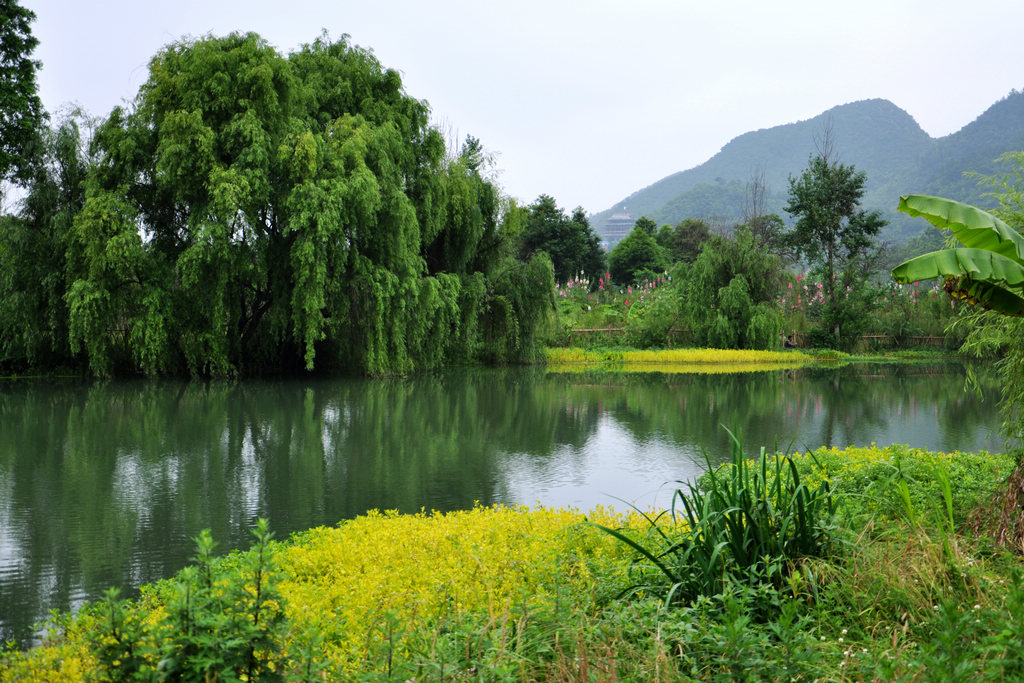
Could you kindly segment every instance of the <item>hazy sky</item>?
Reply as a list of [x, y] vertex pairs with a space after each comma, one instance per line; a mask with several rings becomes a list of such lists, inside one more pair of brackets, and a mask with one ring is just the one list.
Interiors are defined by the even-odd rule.
[[1019, 0], [862, 0], [855, 2], [768, 0], [650, 0], [579, 2], [536, 0], [496, 3], [479, 0], [242, 0], [21, 0], [38, 15], [32, 30], [41, 43], [35, 55], [43, 63], [38, 82], [45, 107], [51, 112], [72, 101], [96, 116], [133, 97], [146, 78], [149, 59], [163, 46], [184, 37], [255, 30], [284, 54], [316, 38], [324, 29], [334, 38], [346, 32], [357, 45], [373, 49], [380, 62], [403, 73], [406, 93], [429, 102], [435, 120], [459, 139], [471, 133], [496, 155], [505, 192], [527, 203], [546, 192], [567, 210], [579, 205], [595, 213], [664, 176], [702, 163], [743, 132], [810, 118], [833, 106], [867, 98], [885, 97], [910, 113], [933, 137], [955, 132], [1013, 89], [1024, 89], [1024, 3]]

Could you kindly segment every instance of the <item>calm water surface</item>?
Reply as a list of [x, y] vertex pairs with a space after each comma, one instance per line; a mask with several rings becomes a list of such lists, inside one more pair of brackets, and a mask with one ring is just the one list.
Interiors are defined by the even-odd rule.
[[761, 445], [809, 447], [903, 443], [938, 450], [999, 450], [994, 387], [986, 383], [983, 399], [964, 391], [964, 369], [943, 365], [868, 366], [712, 375], [552, 373], [539, 369], [453, 371], [398, 380], [319, 380], [223, 383], [71, 383], [24, 381], [0, 382], [0, 639], [31, 644], [34, 624], [54, 609], [70, 610], [117, 584], [129, 593], [140, 584], [171, 575], [187, 563], [194, 550], [191, 538], [208, 527], [224, 549], [247, 546], [255, 518], [268, 517], [279, 538], [314, 525], [332, 525], [370, 509], [449, 510], [494, 503], [589, 507], [633, 503], [643, 508], [668, 503], [674, 482], [703, 472], [702, 447], [716, 463], [729, 457], [728, 437], [721, 425], [740, 431], [750, 451]]

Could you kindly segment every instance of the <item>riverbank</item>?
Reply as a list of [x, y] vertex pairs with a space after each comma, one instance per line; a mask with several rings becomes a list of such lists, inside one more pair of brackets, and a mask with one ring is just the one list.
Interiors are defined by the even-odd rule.
[[598, 349], [585, 349], [577, 347], [545, 347], [543, 359], [549, 371], [577, 373], [595, 369], [626, 372], [656, 372], [668, 374], [711, 374], [773, 371], [799, 368], [811, 365], [835, 366], [853, 363], [897, 363], [902, 364], [938, 362], [955, 358], [956, 354], [942, 351], [922, 350], [907, 350], [853, 354], [830, 350], [787, 350], [783, 351], [695, 348], [677, 349], [651, 349], [645, 350], [622, 348]]
[[574, 347], [549, 347], [544, 349], [544, 356], [547, 364], [592, 363], [641, 365], [646, 364], [742, 364], [747, 365], [760, 363], [774, 365], [792, 364], [797, 365], [813, 361], [813, 356], [796, 351], [749, 350], [701, 348], [639, 350], [633, 349], [615, 349], [591, 350]]
[[[170, 650], [204, 655], [228, 668], [246, 657], [270, 679], [283, 672], [296, 679], [581, 680], [589, 677], [644, 680], [710, 679], [741, 670], [758, 679], [912, 679], [924, 666], [1008, 676], [1024, 663], [1024, 589], [1019, 558], [996, 549], [970, 526], [1014, 463], [1008, 456], [987, 453], [947, 455], [898, 447], [826, 449], [794, 459], [809, 486], [827, 483], [840, 502], [834, 533], [839, 541], [835, 556], [807, 563], [782, 587], [727, 585], [721, 594], [665, 609], [653, 592], [619, 598], [630, 582], [631, 548], [583, 521], [632, 530], [640, 539], [647, 523], [642, 516], [603, 509], [589, 511], [492, 507], [445, 514], [370, 513], [332, 528], [318, 528], [266, 545], [262, 559], [252, 550], [209, 561], [202, 560], [172, 579], [145, 587], [139, 601], [87, 605], [74, 617], [60, 617], [44, 645], [24, 653], [7, 652], [0, 666], [0, 681], [82, 681], [91, 671], [115, 680], [129, 665], [151, 670]], [[192, 601], [183, 609], [186, 587]]]

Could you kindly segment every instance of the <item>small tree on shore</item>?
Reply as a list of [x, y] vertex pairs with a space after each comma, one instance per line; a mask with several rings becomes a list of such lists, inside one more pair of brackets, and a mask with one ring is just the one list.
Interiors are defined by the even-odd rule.
[[866, 211], [859, 206], [865, 191], [866, 174], [836, 161], [830, 134], [827, 130], [817, 155], [811, 158], [808, 165], [799, 178], [789, 177], [789, 197], [785, 210], [796, 219], [793, 230], [787, 235], [786, 243], [798, 257], [805, 258], [824, 284], [825, 311], [821, 324], [829, 331], [836, 346], [842, 345], [844, 325], [852, 318], [847, 302], [851, 297], [841, 296], [841, 292], [851, 292], [863, 285], [866, 270], [863, 266], [874, 238], [886, 224], [878, 211]]
[[664, 272], [668, 266], [665, 251], [643, 225], [637, 225], [627, 236], [614, 247], [608, 257], [609, 271], [614, 282], [624, 285], [631, 284], [644, 277]]

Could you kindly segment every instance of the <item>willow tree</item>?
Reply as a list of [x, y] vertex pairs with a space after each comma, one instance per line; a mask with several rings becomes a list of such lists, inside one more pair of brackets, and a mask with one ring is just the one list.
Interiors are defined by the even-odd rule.
[[96, 135], [100, 163], [73, 232], [75, 254], [68, 296], [72, 345], [85, 351], [96, 373], [111, 373], [123, 365], [150, 373], [181, 372], [215, 375], [329, 366], [376, 374], [400, 372], [473, 354], [479, 341], [474, 332], [488, 295], [487, 285], [505, 229], [498, 192], [482, 178], [471, 157], [447, 158], [442, 136], [430, 126], [428, 105], [405, 94], [397, 71], [383, 68], [369, 51], [322, 37], [285, 58], [254, 33], [170, 44], [151, 61], [148, 78], [130, 110], [116, 109]]
[[684, 272], [677, 288], [682, 316], [696, 344], [724, 348], [747, 348], [766, 349], [777, 348], [781, 342], [782, 318], [775, 302], [782, 275], [782, 263], [778, 257], [763, 250], [746, 227], [741, 227], [733, 238], [714, 235], [705, 241], [698, 257]]
[[29, 368], [51, 368], [69, 360], [67, 308], [65, 304], [67, 239], [74, 219], [84, 203], [84, 183], [89, 167], [82, 131], [90, 122], [79, 112], [73, 112], [61, 119], [56, 128], [39, 130], [40, 148], [24, 169], [27, 190], [17, 216], [0, 216], [0, 367], [19, 371]]

